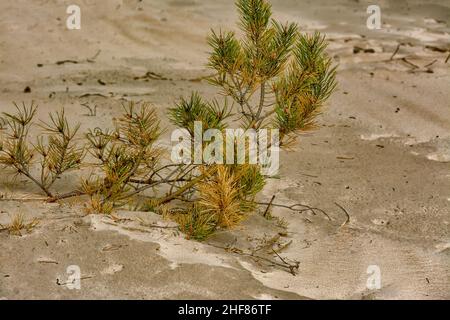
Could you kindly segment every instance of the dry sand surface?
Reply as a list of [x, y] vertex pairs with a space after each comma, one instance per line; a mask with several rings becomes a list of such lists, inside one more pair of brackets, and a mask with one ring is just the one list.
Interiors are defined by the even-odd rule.
[[[271, 179], [260, 198], [268, 202], [274, 194], [276, 204], [302, 203], [323, 209], [330, 216], [273, 208], [273, 215], [288, 221], [287, 234], [273, 221], [269, 221], [256, 214], [235, 230], [219, 233], [204, 243], [185, 240], [172, 224], [151, 213], [119, 211], [120, 222], [101, 216], [85, 216], [79, 203], [48, 204], [39, 200], [39, 190], [22, 178], [12, 181], [9, 175], [0, 172], [0, 223], [7, 224], [16, 213], [23, 213], [27, 221], [37, 217], [41, 223], [30, 232], [20, 237], [0, 232], [0, 299], [37, 298], [167, 299], [185, 298], [314, 299], [450, 299], [450, 60], [450, 4], [447, 0], [415, 1], [377, 0], [382, 10], [382, 30], [368, 30], [366, 25], [368, 1], [314, 1], [272, 0], [275, 16], [280, 19], [298, 22], [305, 31], [321, 30], [330, 41], [329, 52], [338, 64], [339, 89], [331, 98], [320, 120], [321, 130], [302, 136], [294, 151], [282, 153], [280, 179]], [[205, 67], [208, 49], [205, 39], [210, 28], [235, 29], [236, 12], [231, 0], [120, 0], [94, 1], [17, 0], [0, 2], [0, 111], [12, 111], [12, 101], [36, 101], [40, 106], [38, 114], [42, 119], [48, 112], [64, 107], [71, 120], [81, 122], [82, 129], [108, 126], [121, 111], [121, 102], [128, 100], [147, 100], [156, 106], [167, 130], [163, 140], [170, 146], [169, 135], [172, 127], [166, 119], [166, 110], [181, 96], [188, 96], [193, 89], [211, 98], [217, 92], [200, 79], [210, 73]], [[280, 234], [278, 245], [289, 244], [280, 254], [283, 259], [300, 262], [296, 276], [285, 269], [241, 255]], [[66, 30], [66, 7], [75, 1], [82, 9], [81, 30]], [[69, 290], [65, 285], [68, 265], [79, 265], [82, 275], [81, 290]], [[382, 283], [381, 290], [367, 290], [367, 269], [371, 264], [380, 267]], [[78, 176], [70, 175], [57, 183], [62, 192], [78, 182]], [[85, 101], [99, 106], [95, 117], [86, 116]], [[230, 252], [222, 249], [230, 244], [243, 252]], [[277, 261], [278, 256], [266, 255]]]

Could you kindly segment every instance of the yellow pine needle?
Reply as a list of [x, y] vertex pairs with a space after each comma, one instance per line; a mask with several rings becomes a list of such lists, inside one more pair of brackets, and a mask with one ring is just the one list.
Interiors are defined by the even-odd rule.
[[203, 210], [216, 216], [218, 226], [226, 228], [235, 226], [237, 224], [242, 220], [243, 216], [240, 210], [240, 204], [238, 182], [235, 175], [231, 172], [230, 168], [223, 165], [219, 165], [215, 174], [208, 180], [199, 184], [200, 199], [199, 203]]

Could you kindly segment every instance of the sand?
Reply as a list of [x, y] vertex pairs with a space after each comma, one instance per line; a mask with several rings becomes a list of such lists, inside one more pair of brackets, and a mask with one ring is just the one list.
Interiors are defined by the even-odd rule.
[[[383, 22], [381, 30], [368, 30], [366, 25], [368, 1], [315, 1], [273, 0], [275, 18], [298, 22], [304, 31], [321, 30], [330, 41], [329, 52], [338, 65], [338, 90], [330, 99], [321, 117], [319, 130], [302, 136], [293, 152], [282, 152], [280, 179], [271, 179], [259, 199], [268, 202], [274, 194], [276, 204], [302, 203], [323, 209], [328, 215], [295, 212], [276, 207], [272, 210], [273, 216], [284, 218], [288, 225], [286, 230], [256, 214], [235, 230], [221, 232], [204, 243], [187, 240], [170, 223], [150, 213], [120, 211], [126, 222], [117, 222], [107, 217], [85, 215], [79, 202], [47, 204], [37, 188], [21, 177], [13, 181], [3, 170], [0, 174], [0, 223], [7, 224], [16, 213], [23, 213], [27, 221], [38, 217], [40, 224], [22, 237], [0, 232], [0, 299], [115, 299], [305, 299], [450, 299], [450, 61], [445, 62], [450, 52], [450, 4], [446, 1], [380, 1]], [[122, 101], [150, 101], [157, 109], [167, 129], [161, 143], [169, 147], [171, 126], [166, 119], [166, 111], [178, 98], [196, 90], [208, 97], [214, 97], [215, 90], [199, 79], [209, 73], [205, 66], [208, 49], [205, 39], [210, 28], [235, 29], [236, 14], [231, 1], [219, 0], [154, 1], [114, 0], [101, 2], [90, 0], [79, 1], [82, 12], [81, 30], [66, 30], [66, 9], [70, 1], [28, 1], [0, 2], [0, 111], [12, 111], [12, 101], [36, 101], [39, 105], [38, 117], [45, 118], [48, 112], [64, 107], [71, 120], [80, 122], [83, 129], [109, 126], [112, 118], [120, 114]], [[248, 252], [280, 233], [280, 244], [290, 243], [280, 254], [283, 259], [300, 264], [295, 276], [286, 270], [221, 248], [231, 245]], [[70, 290], [64, 283], [68, 277], [66, 270], [69, 265], [79, 265], [82, 275], [81, 290]], [[367, 289], [367, 270], [373, 264], [381, 270], [381, 289]], [[57, 183], [58, 191], [70, 190], [80, 177], [69, 175]], [[98, 105], [97, 116], [87, 116], [84, 102]], [[150, 227], [137, 218], [142, 219], [167, 228]], [[265, 252], [265, 257], [281, 262], [276, 255]]]

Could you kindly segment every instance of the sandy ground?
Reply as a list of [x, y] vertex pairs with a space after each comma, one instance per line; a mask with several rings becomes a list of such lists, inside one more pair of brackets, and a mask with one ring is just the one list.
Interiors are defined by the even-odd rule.
[[[40, 225], [21, 237], [0, 233], [0, 299], [67, 298], [136, 299], [219, 298], [280, 299], [450, 299], [450, 285], [450, 61], [445, 62], [450, 52], [450, 4], [446, 1], [380, 1], [383, 25], [381, 30], [367, 30], [366, 23], [368, 1], [315, 1], [273, 0], [276, 18], [298, 22], [304, 31], [321, 30], [330, 40], [329, 52], [339, 66], [339, 89], [332, 97], [320, 121], [322, 127], [316, 132], [303, 136], [295, 150], [282, 155], [281, 179], [271, 179], [260, 199], [267, 202], [275, 194], [275, 203], [292, 204], [299, 202], [323, 209], [331, 218], [275, 208], [272, 214], [288, 221], [287, 231], [256, 214], [235, 230], [220, 233], [204, 243], [185, 240], [173, 225], [150, 213], [118, 212], [123, 220], [116, 222], [107, 217], [96, 216], [84, 217], [80, 203], [47, 204], [38, 200], [39, 190], [21, 178], [14, 181], [1, 172], [0, 223], [7, 224], [15, 213], [24, 213], [27, 220], [38, 217]], [[11, 101], [38, 101], [40, 117], [63, 106], [71, 119], [81, 122], [82, 129], [107, 126], [121, 111], [120, 103], [129, 99], [150, 101], [156, 106], [167, 128], [166, 142], [171, 128], [165, 119], [165, 111], [180, 96], [186, 96], [194, 89], [211, 98], [216, 92], [199, 79], [210, 72], [204, 67], [208, 49], [204, 40], [210, 28], [235, 29], [236, 16], [232, 1], [218, 0], [142, 0], [77, 1], [82, 11], [81, 30], [66, 30], [66, 8], [72, 1], [19, 0], [0, 2], [0, 111], [12, 111]], [[290, 243], [280, 254], [283, 259], [300, 262], [296, 277], [285, 269], [221, 249], [229, 244], [248, 253], [276, 235], [279, 245]], [[64, 284], [67, 279], [66, 267], [77, 264], [82, 272], [81, 290], [69, 290]], [[367, 269], [371, 264], [380, 267], [382, 287], [379, 291], [366, 289]], [[79, 180], [75, 175], [60, 180], [57, 188], [63, 192]], [[98, 104], [97, 117], [87, 117], [83, 102]], [[265, 252], [265, 256], [277, 261], [281, 258]], [[344, 226], [347, 216], [339, 206], [347, 211], [351, 221]]]

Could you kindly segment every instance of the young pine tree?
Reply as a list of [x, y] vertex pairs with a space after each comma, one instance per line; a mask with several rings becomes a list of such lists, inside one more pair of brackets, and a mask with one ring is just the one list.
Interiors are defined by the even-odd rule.
[[[17, 107], [16, 114], [5, 113], [1, 124], [6, 130], [5, 138], [0, 145], [0, 163], [32, 181], [53, 201], [76, 196], [87, 196], [89, 200], [88, 212], [111, 213], [114, 208], [130, 204], [134, 207], [144, 201], [144, 209], [155, 211], [176, 220], [189, 238], [202, 240], [219, 228], [229, 228], [240, 222], [256, 206], [255, 197], [263, 189], [265, 181], [259, 164], [199, 164], [163, 163], [163, 150], [156, 145], [161, 133], [159, 121], [154, 110], [146, 102], [140, 105], [130, 102], [124, 109], [123, 115], [115, 122], [115, 129], [110, 131], [98, 129], [86, 133], [87, 147], [78, 147], [75, 141], [79, 126], [70, 127], [63, 111], [51, 114], [49, 123], [42, 123], [43, 135], [34, 143], [29, 142], [29, 133], [36, 111], [35, 105]], [[303, 132], [314, 128], [316, 117], [336, 86], [336, 70], [326, 52], [326, 41], [320, 33], [308, 34], [300, 33], [295, 23], [283, 24], [272, 19], [272, 8], [267, 0], [236, 0], [239, 17], [240, 35], [231, 32], [213, 31], [208, 39], [211, 50], [208, 65], [214, 74], [208, 79], [210, 84], [218, 88], [221, 97], [208, 102], [197, 93], [192, 93], [191, 98], [183, 99], [169, 110], [169, 118], [177, 126], [193, 134], [196, 121], [201, 121], [203, 131], [213, 128], [224, 132], [230, 122], [239, 124], [242, 129], [279, 129], [280, 147], [287, 147]], [[92, 167], [92, 175], [83, 179], [79, 188], [67, 194], [56, 194], [50, 189], [60, 176], [70, 170], [79, 168], [86, 154], [97, 161]], [[203, 143], [202, 148], [208, 148], [208, 143]]]
[[[300, 33], [295, 23], [283, 24], [272, 19], [272, 8], [267, 0], [238, 0], [236, 4], [239, 12], [241, 34], [240, 38], [233, 32], [213, 31], [207, 40], [211, 49], [208, 66], [215, 72], [208, 82], [218, 88], [223, 99], [221, 104], [218, 99], [211, 102], [201, 98], [197, 93], [193, 93], [189, 99], [182, 99], [180, 103], [170, 110], [170, 118], [175, 125], [188, 129], [192, 135], [195, 121], [201, 121], [203, 130], [210, 128], [225, 129], [228, 121], [238, 122], [243, 129], [278, 129], [280, 137], [280, 146], [286, 147], [294, 143], [298, 135], [315, 127], [315, 121], [322, 107], [336, 87], [336, 69], [325, 51], [327, 44], [323, 35], [317, 32], [311, 35]], [[219, 227], [231, 227], [242, 219], [245, 212], [254, 208], [254, 198], [264, 185], [264, 179], [258, 165], [213, 165], [205, 179], [198, 185], [199, 200], [195, 202], [195, 214], [190, 221], [195, 227], [199, 220], [213, 222]], [[231, 98], [234, 103], [230, 108], [227, 98]], [[236, 115], [232, 119], [231, 111]], [[203, 228], [200, 237], [203, 237]]]

